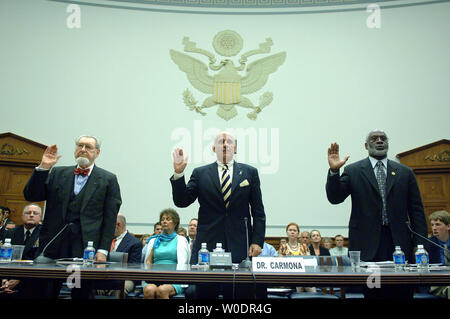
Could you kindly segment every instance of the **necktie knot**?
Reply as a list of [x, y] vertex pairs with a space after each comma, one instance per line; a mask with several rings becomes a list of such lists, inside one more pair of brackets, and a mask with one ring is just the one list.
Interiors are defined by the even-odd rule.
[[85, 169], [81, 168], [75, 168], [74, 171], [74, 175], [81, 175], [79, 174], [87, 176], [89, 174], [90, 170], [89, 168]]

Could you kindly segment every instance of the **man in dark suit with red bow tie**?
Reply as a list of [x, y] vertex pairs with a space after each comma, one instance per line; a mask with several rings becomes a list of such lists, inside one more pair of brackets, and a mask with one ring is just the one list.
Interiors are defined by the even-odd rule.
[[[115, 175], [95, 165], [95, 159], [100, 155], [100, 142], [95, 136], [81, 136], [76, 140], [75, 157], [78, 166], [55, 167], [55, 165], [59, 159], [57, 145], [51, 145], [45, 150], [40, 165], [35, 169], [24, 190], [24, 196], [29, 201], [46, 201], [46, 208], [42, 227], [40, 232], [39, 247], [40, 251], [67, 225], [65, 231], [49, 245], [45, 252], [45, 256], [50, 258], [83, 257], [83, 253], [88, 241], [93, 241], [94, 248], [96, 249], [95, 260], [99, 262], [105, 262], [114, 236], [117, 215], [121, 204], [121, 196], [118, 182]], [[72, 296], [76, 295], [78, 290], [73, 288]], [[81, 298], [92, 297], [82, 293]]]

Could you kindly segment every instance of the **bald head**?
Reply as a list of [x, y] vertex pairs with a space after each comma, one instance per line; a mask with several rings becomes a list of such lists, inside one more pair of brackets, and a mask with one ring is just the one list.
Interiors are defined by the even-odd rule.
[[119, 236], [126, 231], [126, 220], [125, 216], [121, 213], [118, 213], [116, 221], [115, 237], [117, 237]]
[[215, 154], [216, 152], [217, 160], [222, 163], [226, 164], [233, 160], [234, 154], [236, 150], [236, 146], [234, 137], [231, 133], [223, 131], [225, 132], [221, 132], [216, 136], [214, 144], [212, 149]]

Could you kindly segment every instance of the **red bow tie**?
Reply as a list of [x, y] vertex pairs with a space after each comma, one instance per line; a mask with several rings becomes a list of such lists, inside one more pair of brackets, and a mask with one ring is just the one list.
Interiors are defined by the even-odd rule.
[[74, 171], [74, 175], [80, 175], [78, 174], [85, 175], [87, 176], [89, 174], [90, 170], [89, 168], [85, 169], [79, 168], [75, 168]]

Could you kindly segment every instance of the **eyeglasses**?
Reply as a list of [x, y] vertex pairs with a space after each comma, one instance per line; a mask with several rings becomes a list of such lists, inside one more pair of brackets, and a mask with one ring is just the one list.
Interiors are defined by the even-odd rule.
[[77, 143], [76, 146], [78, 149], [82, 149], [84, 147], [86, 150], [91, 151], [95, 149], [95, 146], [94, 146], [90, 144]]
[[40, 212], [31, 211], [27, 211], [22, 214], [26, 215], [40, 215]]

